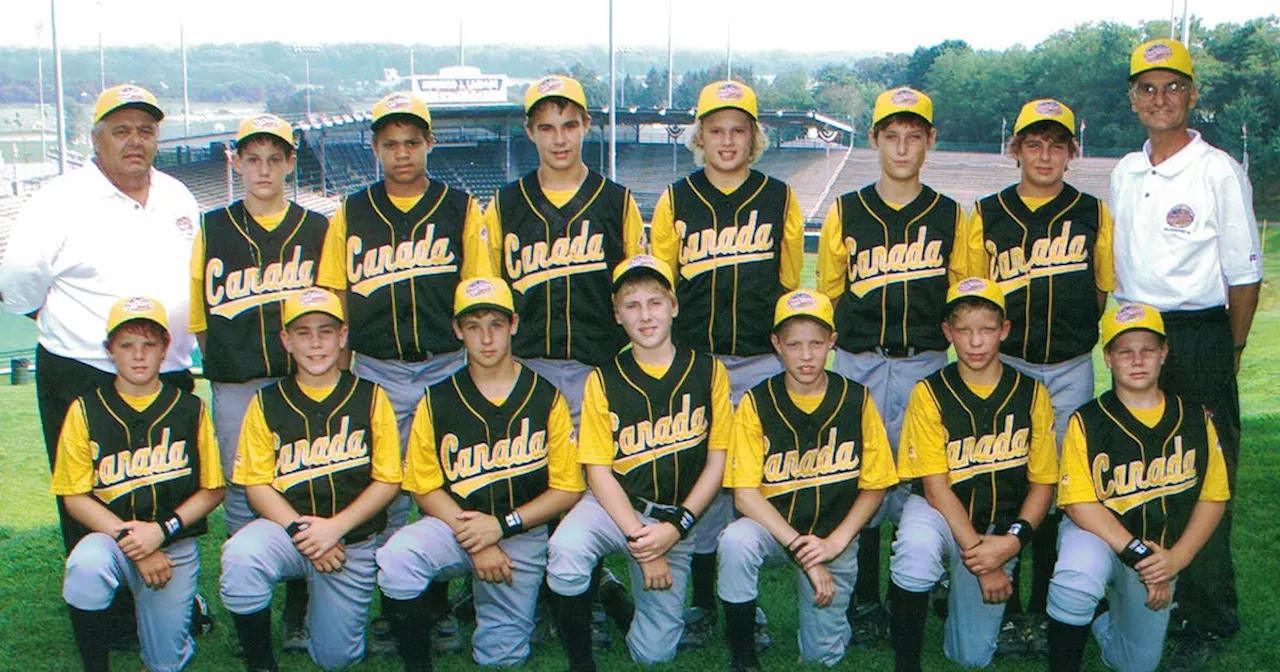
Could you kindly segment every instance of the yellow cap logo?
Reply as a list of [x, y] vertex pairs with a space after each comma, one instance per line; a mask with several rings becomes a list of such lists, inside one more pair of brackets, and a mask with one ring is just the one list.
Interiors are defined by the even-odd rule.
[[970, 278], [960, 282], [958, 286], [958, 291], [963, 294], [976, 293], [981, 292], [987, 288], [987, 282], [980, 278]]
[[788, 298], [786, 305], [790, 309], [800, 311], [814, 308], [817, 303], [813, 296], [806, 292], [796, 292]]
[[141, 102], [146, 101], [148, 97], [148, 93], [140, 87], [128, 85], [120, 88], [117, 93], [117, 99], [119, 103], [124, 103]]
[[145, 314], [155, 309], [155, 305], [153, 301], [146, 297], [133, 297], [126, 300], [123, 305], [121, 311], [126, 314]]
[[386, 99], [385, 106], [388, 112], [404, 110], [408, 109], [412, 106], [412, 102], [409, 97], [403, 94], [394, 94]]
[[1130, 304], [1124, 306], [1117, 310], [1114, 319], [1116, 323], [1121, 325], [1130, 323], [1140, 321], [1146, 317], [1146, 311], [1144, 307], [1134, 304]]
[[909, 107], [917, 105], [919, 101], [918, 95], [911, 89], [904, 88], [895, 91], [891, 98], [891, 103], [896, 106]]
[[468, 283], [465, 292], [467, 297], [473, 299], [487, 297], [491, 296], [494, 292], [494, 286], [488, 279], [474, 279]]
[[1146, 62], [1153, 65], [1163, 63], [1173, 58], [1173, 51], [1171, 47], [1164, 43], [1156, 43], [1147, 47], [1143, 53], [1143, 57]]
[[255, 129], [266, 131], [274, 130], [280, 128], [280, 122], [274, 115], [262, 115], [252, 119], [252, 124]]
[[1044, 117], [1055, 118], [1061, 117], [1063, 113], [1063, 107], [1058, 101], [1052, 100], [1046, 100], [1038, 103], [1035, 108], [1036, 113]]
[[537, 90], [540, 95], [546, 95], [556, 91], [561, 91], [564, 87], [564, 83], [557, 77], [546, 77], [538, 83]]
[[328, 299], [328, 293], [322, 290], [312, 288], [303, 291], [298, 298], [298, 302], [303, 306], [310, 307], [317, 306], [325, 304]]
[[740, 101], [743, 96], [743, 90], [738, 84], [730, 82], [718, 87], [716, 94], [718, 99], [722, 101], [729, 101], [733, 102]]

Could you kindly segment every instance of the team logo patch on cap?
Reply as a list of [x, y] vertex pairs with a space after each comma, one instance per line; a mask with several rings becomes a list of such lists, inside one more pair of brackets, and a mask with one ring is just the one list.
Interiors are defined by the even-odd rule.
[[726, 83], [718, 88], [716, 94], [718, 99], [724, 101], [740, 101], [743, 96], [743, 90], [737, 83]]
[[191, 239], [194, 237], [194, 227], [191, 218], [187, 216], [183, 216], [175, 220], [175, 226], [180, 233], [186, 238]]
[[412, 101], [407, 95], [401, 94], [396, 94], [387, 98], [385, 107], [389, 111], [395, 111], [407, 109], [412, 106]]
[[494, 285], [488, 279], [475, 279], [468, 284], [465, 290], [467, 297], [475, 299], [490, 296], [494, 293]]
[[637, 256], [628, 260], [628, 269], [640, 267], [655, 269], [657, 268], [655, 261], [652, 257], [646, 256]]
[[1163, 43], [1158, 43], [1150, 46], [1144, 51], [1143, 56], [1144, 60], [1150, 64], [1155, 64], [1164, 62], [1171, 59], [1173, 55], [1173, 51], [1171, 47]]
[[141, 102], [146, 100], [147, 96], [147, 92], [142, 88], [135, 86], [125, 86], [118, 90], [117, 94], [117, 98], [121, 103], [134, 102]]
[[1146, 311], [1143, 307], [1135, 305], [1127, 305], [1119, 309], [1115, 314], [1115, 320], [1117, 324], [1125, 324], [1142, 320], [1146, 315]]
[[957, 288], [961, 293], [970, 293], [984, 291], [987, 287], [987, 282], [980, 278], [969, 278], [960, 282]]
[[323, 290], [315, 288], [311, 288], [302, 292], [298, 298], [298, 302], [304, 306], [312, 306], [323, 305], [328, 300], [328, 294]]
[[537, 90], [539, 94], [544, 95], [554, 91], [558, 91], [564, 88], [564, 83], [558, 77], [547, 77], [540, 81], [537, 86]]
[[1173, 207], [1166, 215], [1166, 221], [1168, 225], [1177, 228], [1185, 228], [1190, 225], [1195, 221], [1195, 213], [1190, 207], [1184, 204], [1180, 204]]
[[891, 102], [896, 106], [914, 106], [919, 103], [919, 98], [914, 91], [904, 88], [895, 92], [891, 98]]
[[134, 297], [127, 300], [122, 307], [122, 312], [129, 314], [144, 314], [153, 310], [155, 306], [153, 301], [145, 297]]
[[1038, 114], [1048, 117], [1058, 117], [1062, 116], [1063, 112], [1062, 106], [1057, 101], [1047, 100], [1037, 104], [1035, 109]]
[[794, 310], [803, 310], [810, 309], [816, 306], [816, 301], [813, 296], [807, 293], [796, 293], [787, 300], [787, 307]]
[[262, 115], [255, 118], [251, 122], [254, 128], [261, 130], [273, 130], [280, 127], [280, 123], [278, 119], [271, 115]]

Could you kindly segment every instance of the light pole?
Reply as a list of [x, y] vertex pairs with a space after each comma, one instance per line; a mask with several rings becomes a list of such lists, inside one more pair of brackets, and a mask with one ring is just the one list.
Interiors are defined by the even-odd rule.
[[1007, 118], [1002, 118], [1002, 124], [1000, 138], [999, 148], [998, 153], [1003, 154], [1007, 127]]
[[614, 16], [613, 12], [614, 4], [613, 0], [609, 0], [608, 22], [609, 62], [610, 77], [609, 120], [610, 133], [609, 140], [609, 153], [608, 170], [610, 180], [616, 180], [616, 106], [617, 96], [616, 67], [616, 57], [614, 45]]
[[187, 52], [185, 42], [185, 20], [183, 17], [180, 21], [180, 43], [183, 97], [184, 119], [184, 137], [190, 137], [190, 109], [188, 80], [187, 57]]
[[622, 70], [622, 82], [619, 88], [620, 94], [619, 106], [626, 108], [626, 88], [627, 75], [622, 57], [631, 52], [632, 47], [624, 45], [617, 47], [616, 51], [618, 58], [619, 69]]
[[100, 77], [100, 92], [105, 90], [105, 62], [102, 25], [103, 25], [103, 0], [98, 0], [98, 23], [99, 27], [98, 36], [99, 65]]
[[314, 45], [294, 45], [293, 48], [296, 54], [302, 55], [304, 58], [306, 109], [307, 121], [311, 122], [312, 108], [310, 74], [310, 67], [309, 63], [311, 55], [319, 51], [321, 47]]
[[36, 30], [37, 38], [37, 64], [38, 86], [39, 123], [40, 139], [40, 163], [43, 164], [47, 159], [46, 125], [45, 111], [42, 54], [43, 38], [43, 21], [38, 21]]
[[55, 106], [57, 139], [59, 151], [59, 174], [65, 174], [67, 170], [67, 150], [63, 85], [62, 78], [62, 65], [61, 52], [58, 45], [57, 33], [56, 0], [50, 0], [50, 20], [54, 65]]

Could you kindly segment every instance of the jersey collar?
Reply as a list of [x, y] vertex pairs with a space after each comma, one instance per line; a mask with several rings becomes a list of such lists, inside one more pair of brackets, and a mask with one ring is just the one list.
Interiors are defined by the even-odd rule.
[[1191, 136], [1191, 142], [1168, 159], [1157, 166], [1152, 166], [1150, 162], [1150, 153], [1151, 149], [1150, 140], [1144, 142], [1142, 154], [1143, 160], [1140, 165], [1136, 166], [1134, 172], [1145, 172], [1150, 170], [1164, 177], [1172, 177], [1196, 163], [1209, 147], [1197, 130], [1188, 129], [1187, 133]]

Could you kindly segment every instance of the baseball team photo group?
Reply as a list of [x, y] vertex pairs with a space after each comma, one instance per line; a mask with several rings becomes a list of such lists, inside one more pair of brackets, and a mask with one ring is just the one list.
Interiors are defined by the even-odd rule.
[[[295, 186], [315, 120], [265, 112], [243, 115], [229, 131], [223, 202], [211, 209], [156, 160], [175, 110], [128, 77], [88, 98], [90, 157], [45, 182], [20, 204], [0, 252], [0, 293], [8, 322], [32, 332], [34, 386], [3, 396], [5, 424], [29, 417], [34, 504], [57, 514], [58, 539], [0, 561], [5, 583], [23, 580], [7, 565], [40, 568], [42, 589], [3, 588], [5, 621], [43, 618], [27, 649], [46, 653], [9, 669], [110, 670], [474, 669], [478, 665], [586, 672], [599, 669], [956, 669], [1172, 671], [1280, 669], [1276, 580], [1250, 568], [1257, 554], [1275, 555], [1274, 520], [1255, 514], [1234, 528], [1241, 458], [1268, 449], [1242, 420], [1240, 371], [1272, 346], [1250, 334], [1263, 290], [1265, 234], [1246, 167], [1195, 129], [1204, 67], [1182, 39], [1157, 38], [1129, 44], [1125, 73], [1111, 85], [1145, 139], [1088, 184], [1074, 183], [1086, 129], [1070, 96], [1027, 96], [1013, 108], [988, 111], [1002, 131], [1005, 186], [955, 198], [928, 184], [944, 135], [926, 82], [877, 89], [865, 128], [838, 132], [867, 159], [865, 181], [814, 200], [762, 160], [778, 148], [764, 94], [727, 73], [698, 89], [695, 106], [653, 160], [669, 176], [651, 201], [591, 155], [625, 105], [593, 98], [593, 83], [562, 70], [532, 79], [512, 115], [535, 167], [482, 192], [461, 188], [433, 163], [454, 136], [436, 122], [458, 114], [409, 89], [392, 91], [350, 122], [376, 175], [317, 208]], [[1246, 502], [1266, 499], [1258, 477], [1241, 486]], [[982, 167], [948, 163], [966, 180]]]

